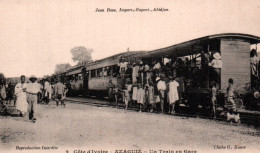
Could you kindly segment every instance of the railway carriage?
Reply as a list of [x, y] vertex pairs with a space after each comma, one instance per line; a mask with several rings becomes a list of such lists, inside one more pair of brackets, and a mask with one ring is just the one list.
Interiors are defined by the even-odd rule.
[[78, 95], [91, 97], [93, 96], [101, 98], [107, 96], [107, 86], [110, 79], [112, 79], [113, 84], [117, 87], [121, 89], [122, 87], [122, 80], [119, 75], [119, 70], [117, 65], [122, 57], [126, 58], [126, 61], [130, 63], [136, 62], [138, 60], [136, 57], [141, 54], [142, 54], [146, 53], [143, 51], [128, 51], [130, 52], [126, 52], [118, 54], [99, 60], [83, 65], [73, 67], [66, 71], [66, 79], [70, 86], [69, 94], [75, 96], [80, 96]]
[[76, 96], [81, 95], [83, 95], [83, 78], [84, 80], [83, 76], [83, 72], [84, 66], [82, 65], [77, 65], [75, 66], [74, 66], [68, 69], [66, 73], [66, 84], [69, 84], [69, 87], [67, 88], [70, 88], [68, 95]]
[[67, 82], [66, 81], [66, 72], [63, 72], [56, 74], [51, 78], [51, 82], [53, 82], [53, 83], [57, 80], [58, 80], [63, 83]]
[[[228, 104], [225, 99], [225, 95], [229, 78], [234, 79], [234, 88], [238, 92], [253, 96], [252, 92], [255, 91], [250, 88], [246, 88], [250, 90], [245, 90], [247, 85], [252, 85], [252, 74], [250, 66], [250, 52], [252, 48], [257, 48], [257, 46], [260, 42], [260, 37], [246, 34], [232, 33], [226, 33], [203, 37], [167, 47], [150, 51], [137, 51], [125, 52], [86, 64], [87, 65], [76, 66], [70, 69], [66, 73], [66, 78], [69, 80], [72, 87], [71, 90], [76, 96], [76, 93], [85, 96], [93, 96], [101, 98], [107, 96], [107, 86], [110, 78], [112, 80], [113, 84], [122, 89], [122, 80], [119, 75], [119, 69], [117, 65], [119, 62], [121, 57], [125, 57], [130, 64], [130, 65], [141, 60], [152, 67], [155, 61], [159, 61], [162, 65], [162, 69], [159, 73], [166, 74], [166, 79], [170, 74], [180, 83], [179, 90], [180, 99], [179, 104], [182, 104], [188, 108], [193, 108], [204, 107], [205, 109], [212, 105], [211, 102], [211, 82], [214, 81], [217, 83], [218, 92], [217, 99], [217, 106], [224, 108]], [[208, 64], [212, 59], [212, 55], [217, 52], [221, 55], [222, 67], [217, 77], [212, 68]], [[255, 101], [254, 109], [259, 106], [258, 98], [249, 98], [250, 100], [243, 99], [245, 104], [251, 103], [250, 101]], [[186, 63], [181, 66], [178, 62], [185, 60]], [[177, 65], [173, 66], [174, 61], [177, 61]], [[170, 66], [168, 70], [166, 68]]]
[[217, 52], [221, 54], [221, 59], [223, 64], [218, 80], [219, 85], [218, 86], [219, 91], [218, 96], [218, 105], [222, 107], [227, 104], [224, 99], [228, 83], [229, 78], [233, 78], [234, 82], [234, 89], [240, 92], [245, 92], [245, 86], [251, 82], [250, 61], [250, 54], [251, 48], [257, 46], [258, 43], [260, 43], [260, 37], [245, 34], [231, 33], [227, 33], [225, 34], [220, 34], [203, 37], [168, 47], [151, 51], [141, 58], [148, 60], [155, 58], [165, 64], [165, 61], [169, 61], [180, 58], [181, 59], [187, 59], [186, 63], [187, 62], [191, 63], [195, 61], [195, 64], [186, 65], [179, 69], [183, 69], [185, 72], [181, 74], [176, 74], [176, 79], [180, 84], [180, 95], [182, 95], [183, 102], [187, 102], [186, 106], [195, 108], [199, 106], [206, 107], [211, 105], [211, 97], [210, 82], [215, 81], [216, 78], [211, 67], [209, 67], [207, 61], [206, 63], [204, 54], [211, 55]]
[[122, 80], [119, 75], [118, 63], [120, 62], [121, 57], [124, 57], [128, 63], [132, 63], [137, 61], [137, 56], [146, 53], [143, 51], [128, 51], [130, 52], [126, 52], [118, 54], [99, 60], [93, 62], [86, 65], [84, 72], [84, 89], [85, 95], [91, 96], [102, 97], [107, 96], [107, 88], [109, 80], [111, 79], [113, 84], [117, 87], [121, 89], [122, 89]]

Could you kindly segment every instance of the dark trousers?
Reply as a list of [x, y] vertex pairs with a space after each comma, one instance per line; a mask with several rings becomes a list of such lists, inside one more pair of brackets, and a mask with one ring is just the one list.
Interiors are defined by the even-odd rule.
[[56, 102], [57, 107], [59, 105], [59, 101], [61, 101], [61, 105], [62, 105], [66, 106], [65, 105], [63, 98], [63, 95], [62, 94], [58, 94]]

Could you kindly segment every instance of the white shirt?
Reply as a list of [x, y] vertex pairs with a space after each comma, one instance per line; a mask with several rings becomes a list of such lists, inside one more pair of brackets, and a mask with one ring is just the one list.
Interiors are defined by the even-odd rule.
[[64, 89], [65, 87], [66, 86], [61, 83], [59, 81], [55, 86], [55, 94], [63, 94], [65, 90]]
[[256, 64], [254, 65], [258, 64], [259, 60], [260, 59], [256, 56], [250, 58], [250, 63], [252, 64]]
[[129, 62], [120, 62], [121, 63], [118, 63], [119, 68], [120, 66], [120, 73], [123, 67], [126, 71], [128, 63]]
[[160, 80], [157, 85], [158, 90], [166, 90], [166, 85], [165, 81]]
[[132, 75], [137, 76], [140, 69], [141, 68], [137, 65], [133, 67]]
[[41, 87], [39, 83], [33, 82], [35, 83], [29, 83], [27, 87], [27, 90], [25, 90], [29, 93], [36, 94], [41, 91], [40, 90]]
[[214, 59], [210, 62], [212, 63], [209, 63], [209, 66], [211, 66], [215, 68], [222, 68], [222, 61], [220, 60]]
[[44, 84], [44, 89], [48, 91], [52, 90], [51, 89], [51, 86], [49, 82], [47, 80]]
[[150, 69], [149, 65], [146, 64], [145, 67], [145, 71], [149, 71]]
[[154, 69], [160, 69], [161, 68], [161, 64], [159, 62], [155, 64], [153, 68]]

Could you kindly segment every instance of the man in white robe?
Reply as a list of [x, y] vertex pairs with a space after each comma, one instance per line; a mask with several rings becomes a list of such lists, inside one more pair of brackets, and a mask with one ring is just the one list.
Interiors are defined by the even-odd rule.
[[44, 83], [44, 97], [46, 98], [47, 102], [48, 104], [51, 99], [52, 88], [50, 82], [49, 84], [49, 80], [46, 80]]
[[21, 77], [21, 83], [18, 83], [15, 87], [16, 103], [16, 109], [20, 111], [21, 112], [21, 116], [24, 116], [27, 111], [28, 107], [27, 99], [26, 95], [27, 83], [25, 83], [25, 77], [23, 74]]

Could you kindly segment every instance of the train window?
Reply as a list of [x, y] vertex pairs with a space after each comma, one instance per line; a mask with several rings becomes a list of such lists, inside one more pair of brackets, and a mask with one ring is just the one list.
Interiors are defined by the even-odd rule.
[[78, 80], [82, 80], [82, 74], [79, 74], [78, 76]]
[[103, 69], [103, 76], [107, 76], [107, 68], [105, 66]]
[[79, 80], [78, 79], [78, 74], [76, 74], [75, 77], [75, 81]]
[[73, 76], [75, 75], [72, 75], [70, 81], [73, 81], [75, 77]]
[[119, 67], [117, 65], [113, 65], [115, 66], [112, 66], [113, 72], [113, 76], [118, 76], [119, 72]]
[[91, 70], [91, 78], [94, 78], [96, 73], [95, 74], [95, 70]]
[[111, 76], [113, 72], [111, 67], [107, 67], [107, 76]]
[[98, 75], [98, 70], [96, 68], [95, 72], [95, 76], [93, 77], [97, 77]]
[[100, 77], [100, 69], [97, 69], [97, 75], [95, 76]]
[[99, 77], [103, 76], [103, 72], [101, 67], [99, 70]]
[[88, 76], [89, 78], [93, 77], [91, 76], [92, 72], [90, 71], [87, 72], [89, 73]]
[[96, 77], [100, 77], [100, 69], [95, 70], [97, 71], [97, 73]]

